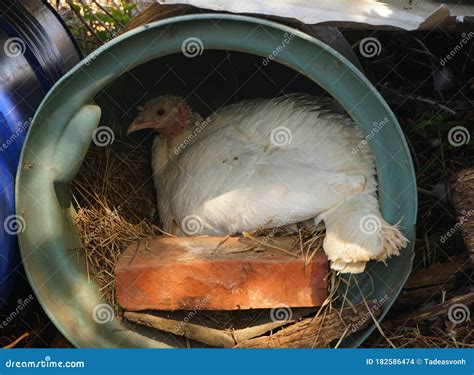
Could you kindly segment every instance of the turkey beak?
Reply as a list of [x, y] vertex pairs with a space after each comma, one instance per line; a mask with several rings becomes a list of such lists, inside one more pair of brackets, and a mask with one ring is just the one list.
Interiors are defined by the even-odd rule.
[[131, 134], [133, 132], [145, 129], [158, 129], [161, 127], [155, 121], [143, 122], [137, 120], [139, 119], [135, 119], [133, 123], [130, 126], [127, 131], [127, 135]]

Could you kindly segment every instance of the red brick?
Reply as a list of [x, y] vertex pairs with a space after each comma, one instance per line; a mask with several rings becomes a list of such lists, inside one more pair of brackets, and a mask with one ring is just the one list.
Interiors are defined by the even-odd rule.
[[[328, 272], [327, 260], [322, 251], [318, 252], [311, 262], [305, 266], [302, 257], [295, 257], [267, 247], [262, 252], [246, 251], [251, 240], [234, 236], [225, 240], [220, 237], [193, 237], [167, 238], [163, 237], [133, 244], [123, 253], [116, 266], [116, 278], [115, 285], [119, 304], [126, 310], [135, 311], [148, 309], [159, 310], [192, 310], [196, 308], [203, 310], [223, 310], [271, 308], [281, 304], [296, 307], [320, 306], [327, 296], [327, 283], [325, 279]], [[280, 237], [278, 247], [288, 248], [291, 239]]]

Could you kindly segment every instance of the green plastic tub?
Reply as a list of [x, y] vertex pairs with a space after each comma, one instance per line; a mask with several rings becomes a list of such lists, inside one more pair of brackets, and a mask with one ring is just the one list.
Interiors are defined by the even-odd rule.
[[[140, 27], [112, 41], [78, 65], [55, 85], [41, 105], [30, 128], [19, 166], [16, 193], [18, 213], [24, 217], [27, 229], [19, 236], [22, 259], [32, 287], [45, 310], [54, 323], [73, 344], [79, 347], [173, 347], [185, 344], [147, 329], [138, 331], [113, 318], [113, 314], [101, 298], [96, 284], [88, 279], [84, 260], [80, 255], [81, 240], [72, 221], [73, 208], [69, 187], [92, 141], [92, 135], [102, 118], [113, 114], [113, 103], [122, 103], [127, 97], [128, 103], [137, 103], [146, 94], [134, 80], [140, 74], [150, 78], [167, 67], [181, 55], [184, 41], [197, 37], [206, 51], [219, 54], [226, 50], [260, 59], [269, 59], [273, 65], [280, 65], [286, 74], [298, 72], [305, 81], [301, 85], [317, 85], [337, 99], [367, 135], [376, 124], [387, 118], [388, 124], [375, 132], [370, 144], [376, 157], [381, 208], [385, 219], [392, 223], [399, 221], [410, 244], [398, 257], [391, 258], [386, 267], [383, 263], [369, 264], [368, 269], [348, 291], [342, 290], [354, 304], [363, 296], [379, 300], [383, 315], [388, 311], [406, 281], [412, 267], [417, 202], [415, 177], [409, 150], [396, 118], [382, 98], [360, 71], [341, 55], [326, 45], [306, 34], [274, 22], [243, 16], [215, 14], [201, 14], [173, 18]], [[352, 347], [359, 346], [375, 327], [373, 323], [367, 329], [345, 339], [341, 346]], [[176, 84], [180, 79], [169, 72], [157, 85], [165, 94], [166, 85]], [[124, 135], [132, 113], [114, 128], [117, 138]], [[179, 60], [184, 63], [184, 71], [192, 71], [200, 60]], [[282, 41], [290, 35], [292, 40], [281, 49]], [[219, 98], [219, 88], [213, 87], [214, 93], [211, 98]], [[246, 70], [239, 63], [235, 70]]]

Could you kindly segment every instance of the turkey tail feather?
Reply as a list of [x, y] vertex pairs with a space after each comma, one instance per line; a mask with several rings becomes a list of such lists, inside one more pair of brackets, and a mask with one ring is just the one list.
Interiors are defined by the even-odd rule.
[[323, 214], [322, 218], [326, 226], [326, 236], [323, 246], [333, 269], [343, 272], [359, 273], [364, 271], [366, 263], [371, 260], [384, 261], [394, 255], [398, 255], [400, 250], [407, 245], [407, 241], [397, 224], [393, 225], [384, 220], [380, 212], [377, 199], [374, 194], [359, 194], [343, 202], [333, 209]]

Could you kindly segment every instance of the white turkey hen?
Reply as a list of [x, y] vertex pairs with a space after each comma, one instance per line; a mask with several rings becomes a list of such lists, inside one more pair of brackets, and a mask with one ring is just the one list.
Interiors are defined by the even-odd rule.
[[347, 116], [340, 112], [333, 101], [314, 98], [306, 95], [292, 95], [271, 100], [259, 99], [244, 101], [221, 108], [205, 120], [188, 106], [184, 99], [176, 96], [161, 96], [151, 100], [143, 106], [127, 133], [152, 127], [157, 133], [152, 150], [152, 164], [158, 197], [158, 211], [165, 230], [172, 231], [178, 227], [187, 235], [229, 235], [257, 229], [281, 227], [310, 220], [315, 225], [324, 220], [326, 231], [323, 247], [331, 263], [331, 268], [342, 272], [359, 273], [365, 269], [366, 262], [373, 259], [384, 261], [406, 245], [406, 240], [397, 227], [386, 222], [380, 213], [377, 195], [374, 160], [369, 148], [356, 124]]

